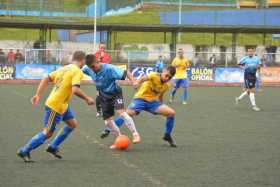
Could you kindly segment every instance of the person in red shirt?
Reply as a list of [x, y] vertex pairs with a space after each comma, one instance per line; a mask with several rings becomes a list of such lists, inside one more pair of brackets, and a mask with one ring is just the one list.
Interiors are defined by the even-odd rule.
[[15, 59], [15, 54], [12, 49], [10, 49], [7, 55], [7, 60], [8, 64], [14, 63]]
[[111, 63], [112, 60], [108, 52], [106, 52], [106, 46], [105, 44], [101, 42], [99, 45], [99, 48], [94, 55], [98, 58], [100, 63]]
[[[99, 59], [99, 63], [111, 63], [112, 60], [108, 52], [106, 52], [106, 47], [105, 43], [102, 42], [100, 43], [98, 48], [99, 48], [94, 55]], [[97, 110], [96, 117], [100, 117], [101, 115], [101, 103], [98, 91], [97, 93], [96, 100], [96, 108]]]

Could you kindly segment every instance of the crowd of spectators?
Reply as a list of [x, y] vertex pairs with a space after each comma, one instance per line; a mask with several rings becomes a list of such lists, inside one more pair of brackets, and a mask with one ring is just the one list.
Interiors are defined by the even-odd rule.
[[8, 52], [4, 53], [6, 52], [2, 49], [0, 49], [0, 64], [4, 64], [8, 65], [17, 63], [21, 63], [24, 62], [24, 57], [20, 50], [18, 48], [15, 52], [13, 49], [9, 49]]

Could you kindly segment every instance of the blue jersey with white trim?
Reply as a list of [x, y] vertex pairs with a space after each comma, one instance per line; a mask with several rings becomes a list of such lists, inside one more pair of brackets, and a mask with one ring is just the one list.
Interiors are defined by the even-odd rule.
[[96, 88], [101, 94], [106, 95], [113, 95], [121, 92], [121, 88], [116, 82], [116, 80], [121, 80], [123, 79], [125, 75], [125, 71], [113, 65], [109, 64], [101, 64], [101, 67], [99, 71], [97, 72], [95, 72], [92, 70], [86, 65], [82, 68], [82, 70], [86, 75], [90, 76], [95, 83], [96, 84]]
[[257, 66], [260, 65], [261, 65], [261, 60], [256, 56], [251, 56], [253, 57], [247, 56], [246, 56], [241, 59], [239, 64], [242, 65], [246, 66], [245, 67], [245, 74], [256, 74], [257, 70]]

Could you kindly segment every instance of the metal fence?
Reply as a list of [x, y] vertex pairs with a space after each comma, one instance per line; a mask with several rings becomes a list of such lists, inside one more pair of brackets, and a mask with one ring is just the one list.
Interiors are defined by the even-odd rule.
[[[24, 49], [10, 48], [8, 49], [0, 49], [0, 64], [60, 64], [64, 65], [70, 63], [75, 49]], [[112, 63], [117, 64], [125, 64], [129, 66], [133, 65], [144, 66], [151, 66], [155, 64], [155, 62], [161, 58], [166, 65], [170, 64], [172, 60], [176, 55], [174, 52], [154, 51], [133, 51], [116, 50], [112, 51], [108, 51], [112, 59]], [[192, 66], [214, 67], [232, 67], [237, 66], [238, 62], [246, 54], [244, 53], [218, 52], [207, 52], [185, 51], [184, 55], [192, 64]], [[264, 66], [280, 66], [280, 53], [259, 53], [255, 55], [257, 55], [261, 60]], [[94, 53], [91, 48], [87, 50], [83, 50], [87, 53]]]

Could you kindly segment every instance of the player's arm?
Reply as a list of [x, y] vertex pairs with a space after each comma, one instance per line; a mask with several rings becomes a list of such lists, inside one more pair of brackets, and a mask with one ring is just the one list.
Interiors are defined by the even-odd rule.
[[163, 93], [159, 96], [159, 100], [162, 104], [163, 102], [163, 97], [164, 93]]
[[41, 80], [39, 85], [35, 94], [31, 99], [32, 106], [35, 107], [37, 105], [45, 90], [48, 87], [48, 83], [51, 82], [51, 78], [50, 77], [46, 77]]
[[244, 69], [246, 58], [247, 57], [243, 57], [239, 62], [238, 64], [240, 68]]
[[90, 105], [94, 104], [94, 102], [93, 98], [90, 97], [83, 92], [80, 88], [80, 84], [83, 77], [83, 75], [84, 74], [80, 73], [76, 75], [75, 75], [72, 80], [72, 93], [79, 97], [80, 98], [86, 101], [88, 105]]
[[142, 77], [137, 80], [136, 79], [133, 83], [133, 87], [135, 88], [138, 88], [142, 83], [149, 80], [150, 78], [147, 76], [142, 76]]

